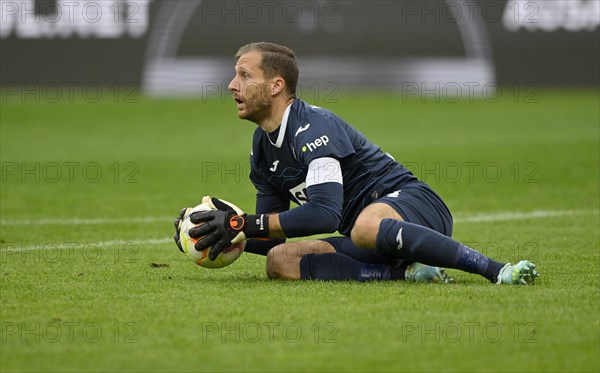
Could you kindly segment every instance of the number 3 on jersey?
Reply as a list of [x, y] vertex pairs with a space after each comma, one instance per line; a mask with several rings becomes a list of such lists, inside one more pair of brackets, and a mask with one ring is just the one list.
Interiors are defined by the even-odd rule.
[[308, 200], [307, 194], [306, 183], [304, 182], [289, 190], [293, 197], [296, 202], [301, 205], [306, 203]]

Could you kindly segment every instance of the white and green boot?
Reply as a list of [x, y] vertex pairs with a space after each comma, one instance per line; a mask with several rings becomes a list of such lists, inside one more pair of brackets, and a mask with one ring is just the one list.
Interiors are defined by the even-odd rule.
[[533, 284], [536, 277], [539, 277], [539, 274], [536, 270], [535, 264], [525, 260], [523, 260], [514, 265], [508, 263], [501, 269], [497, 278], [497, 284], [507, 284], [520, 285]]
[[411, 264], [406, 268], [405, 273], [405, 280], [408, 281], [424, 283], [446, 283], [453, 282], [453, 279], [447, 274], [446, 274], [444, 269], [439, 267], [434, 267], [416, 262]]

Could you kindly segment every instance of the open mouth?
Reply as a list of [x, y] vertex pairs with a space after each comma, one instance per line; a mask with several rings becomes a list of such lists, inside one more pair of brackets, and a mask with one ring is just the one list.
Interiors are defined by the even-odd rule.
[[237, 110], [241, 112], [241, 111], [245, 110], [245, 104], [243, 100], [237, 97], [234, 97], [234, 101], [236, 102], [236, 106]]

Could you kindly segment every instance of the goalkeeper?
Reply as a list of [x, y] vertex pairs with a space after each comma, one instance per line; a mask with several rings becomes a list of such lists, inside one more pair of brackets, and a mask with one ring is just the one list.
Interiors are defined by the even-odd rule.
[[[208, 257], [213, 260], [224, 248], [247, 239], [246, 252], [267, 255], [267, 275], [271, 278], [302, 280], [401, 280], [429, 282], [448, 282], [449, 278], [442, 268], [453, 268], [480, 275], [495, 283], [518, 284], [532, 283], [538, 274], [534, 264], [524, 260], [514, 265], [496, 261], [452, 239], [452, 216], [442, 199], [427, 185], [338, 116], [330, 111], [310, 105], [295, 97], [299, 69], [294, 52], [287, 47], [271, 43], [261, 42], [241, 46], [236, 55], [235, 75], [229, 85], [240, 117], [258, 124], [253, 137], [250, 178], [256, 188], [256, 215], [238, 215], [220, 200], [212, 198], [219, 210], [191, 214], [192, 223], [201, 224], [189, 230], [189, 236], [200, 238], [196, 245], [198, 251], [213, 246]], [[285, 243], [285, 237], [301, 237], [338, 231], [344, 236]], [[290, 210], [290, 200], [300, 206]]]

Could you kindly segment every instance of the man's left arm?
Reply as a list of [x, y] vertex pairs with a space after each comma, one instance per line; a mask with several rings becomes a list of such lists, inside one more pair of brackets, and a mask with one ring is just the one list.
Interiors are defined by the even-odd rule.
[[[251, 177], [257, 189], [256, 200], [256, 206], [255, 210], [257, 215], [265, 213], [276, 213], [289, 210], [290, 204], [290, 200], [283, 197], [283, 196], [267, 184], [263, 183], [251, 174]], [[268, 251], [275, 246], [285, 242], [285, 237], [270, 236], [269, 239], [248, 239], [246, 246], [245, 251], [251, 253], [262, 255], [267, 255]]]
[[322, 233], [331, 233], [336, 231], [340, 224], [344, 195], [341, 165], [339, 160], [329, 157], [321, 157], [311, 161], [307, 171], [306, 183], [308, 196], [308, 202], [298, 207], [282, 213], [271, 215], [269, 219], [269, 237], [299, 237]]
[[324, 157], [315, 159], [310, 163], [306, 179], [309, 202], [298, 207], [281, 213], [267, 214], [237, 214], [233, 211], [214, 210], [194, 213], [190, 216], [192, 223], [196, 224], [205, 223], [190, 229], [189, 235], [200, 239], [195, 245], [197, 250], [203, 250], [212, 245], [209, 257], [212, 261], [222, 251], [230, 245], [252, 238], [280, 238], [304, 236], [321, 233], [330, 233], [337, 230], [340, 222], [344, 196], [342, 175], [340, 162], [336, 159]]

